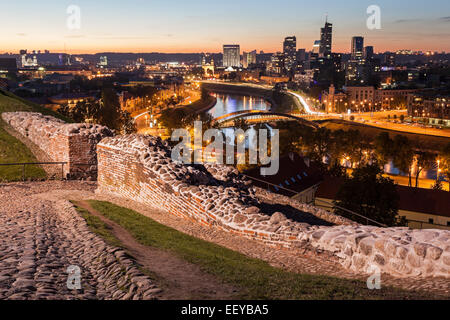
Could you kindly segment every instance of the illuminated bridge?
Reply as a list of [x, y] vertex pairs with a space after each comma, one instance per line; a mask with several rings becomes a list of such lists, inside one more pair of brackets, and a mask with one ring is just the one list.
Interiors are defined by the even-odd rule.
[[239, 111], [227, 114], [219, 117], [214, 120], [219, 123], [221, 127], [229, 127], [234, 126], [234, 122], [239, 119], [243, 119], [249, 123], [260, 123], [278, 121], [283, 121], [288, 120], [297, 121], [303, 124], [314, 128], [318, 128], [319, 126], [309, 120], [314, 120], [318, 116], [312, 117], [309, 115], [297, 115], [257, 110], [246, 110], [244, 111]]

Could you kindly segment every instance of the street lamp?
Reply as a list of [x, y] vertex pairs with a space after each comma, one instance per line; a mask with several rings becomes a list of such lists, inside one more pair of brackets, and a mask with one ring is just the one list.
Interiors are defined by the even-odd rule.
[[437, 174], [437, 180], [435, 181], [439, 181], [441, 169], [440, 168], [440, 160], [437, 160], [438, 167]]

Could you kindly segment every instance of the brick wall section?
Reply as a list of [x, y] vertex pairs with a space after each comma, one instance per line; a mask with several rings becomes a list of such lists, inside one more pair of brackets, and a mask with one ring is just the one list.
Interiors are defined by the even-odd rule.
[[68, 164], [64, 166], [64, 173], [65, 177], [74, 179], [81, 178], [91, 178], [95, 179], [97, 175], [97, 160], [96, 147], [98, 142], [105, 137], [113, 135], [112, 131], [103, 126], [88, 124], [68, 124], [60, 120], [50, 116], [45, 116], [39, 113], [23, 112], [13, 112], [11, 113], [3, 113], [2, 117], [10, 126], [35, 144], [46, 153], [53, 162], [67, 162]]
[[173, 162], [170, 158], [170, 148], [158, 138], [130, 135], [104, 139], [98, 145], [98, 192], [110, 194], [137, 201], [205, 226], [219, 228], [228, 232], [259, 241], [275, 247], [298, 248], [309, 246], [334, 253], [344, 266], [355, 271], [371, 273], [374, 266], [387, 273], [397, 276], [441, 276], [449, 278], [450, 270], [450, 232], [445, 230], [411, 230], [407, 228], [378, 228], [351, 223], [332, 214], [317, 208], [283, 199], [307, 212], [335, 222], [334, 226], [317, 226], [291, 221], [279, 212], [270, 216], [260, 211], [257, 193], [262, 191], [252, 187], [230, 169], [225, 167], [218, 173], [218, 167], [202, 166], [193, 167]]

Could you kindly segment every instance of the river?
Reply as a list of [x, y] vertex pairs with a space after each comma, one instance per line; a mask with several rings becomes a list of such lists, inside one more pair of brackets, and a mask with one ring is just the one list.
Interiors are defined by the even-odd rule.
[[[260, 97], [231, 94], [213, 93], [217, 100], [216, 105], [208, 112], [215, 118], [220, 117], [230, 113], [241, 111], [260, 110], [265, 111], [270, 109], [270, 103]], [[435, 180], [437, 176], [437, 169], [432, 169], [430, 170], [423, 170], [419, 177], [423, 179], [431, 179]], [[397, 175], [407, 176], [407, 174], [402, 173], [394, 166], [391, 160], [385, 167], [385, 172], [390, 174]], [[233, 127], [228, 129], [224, 129], [225, 135], [233, 140], [234, 132]], [[267, 127], [270, 131], [271, 127], [267, 126]], [[254, 133], [250, 135], [252, 137]], [[415, 167], [413, 171], [415, 173]]]
[[214, 93], [217, 99], [217, 104], [208, 112], [215, 118], [231, 113], [239, 111], [261, 110], [263, 111], [270, 110], [270, 105], [268, 102], [261, 98], [253, 96], [249, 96], [230, 94], [224, 94]]

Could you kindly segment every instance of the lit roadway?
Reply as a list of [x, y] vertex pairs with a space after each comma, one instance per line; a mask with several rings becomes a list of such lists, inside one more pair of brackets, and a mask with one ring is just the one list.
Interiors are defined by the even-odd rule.
[[310, 115], [322, 115], [324, 114], [319, 112], [313, 111], [313, 110], [307, 103], [304, 98], [300, 95], [294, 92], [290, 91], [287, 92], [297, 98], [302, 105], [306, 113]]
[[450, 130], [446, 129], [431, 128], [420, 126], [417, 124], [406, 124], [390, 122], [386, 120], [388, 114], [394, 113], [395, 114], [402, 113], [406, 113], [406, 111], [397, 111], [391, 112], [385, 111], [381, 111], [381, 112], [354, 114], [353, 115], [355, 118], [355, 122], [362, 123], [372, 126], [376, 127], [405, 132], [418, 134], [431, 135], [445, 137], [450, 137]]

